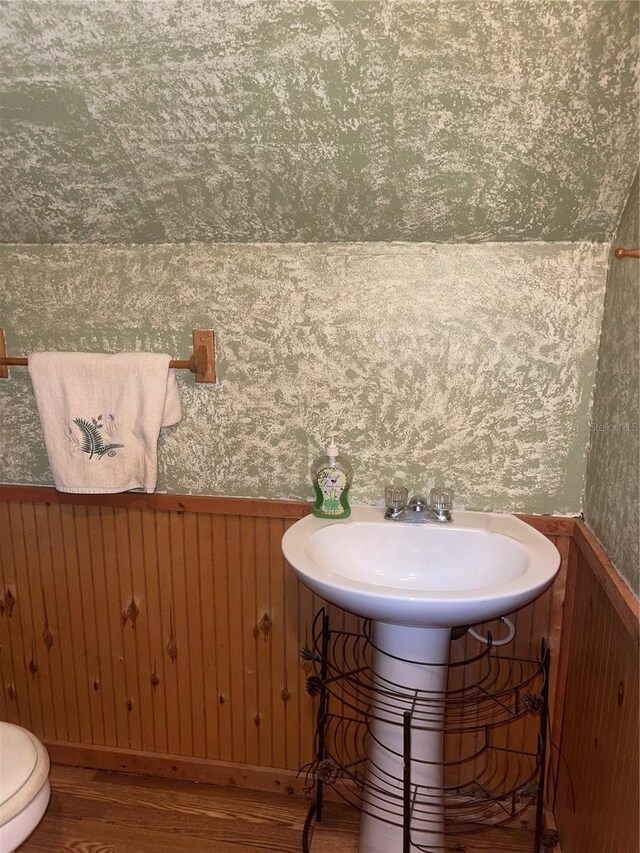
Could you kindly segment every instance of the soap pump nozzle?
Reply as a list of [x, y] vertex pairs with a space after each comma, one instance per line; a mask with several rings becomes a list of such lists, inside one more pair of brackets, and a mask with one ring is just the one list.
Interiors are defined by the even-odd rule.
[[332, 463], [338, 456], [340, 451], [339, 447], [335, 441], [335, 438], [339, 435], [338, 431], [331, 431], [327, 433], [326, 453]]

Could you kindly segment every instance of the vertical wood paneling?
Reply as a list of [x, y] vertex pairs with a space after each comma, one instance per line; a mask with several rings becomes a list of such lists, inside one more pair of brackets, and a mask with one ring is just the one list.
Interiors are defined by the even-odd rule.
[[[201, 609], [201, 579], [203, 572], [199, 562], [199, 551], [197, 517], [193, 514], [185, 514], [183, 525], [185, 564], [185, 585], [187, 592], [187, 647], [189, 658], [191, 709], [191, 722], [193, 730], [192, 756], [206, 757], [206, 715], [201, 710], [204, 706], [204, 690], [203, 679], [199, 674], [204, 671], [204, 665], [202, 645], [203, 627]], [[193, 568], [200, 566], [200, 571], [193, 572]]]
[[218, 723], [218, 755], [221, 760], [233, 761], [231, 686], [231, 650], [229, 644], [229, 619], [238, 616], [229, 612], [228, 583], [229, 576], [227, 558], [226, 531], [226, 521], [224, 517], [214, 516], [212, 522], [213, 571], [214, 581], [214, 621], [213, 626], [215, 634], [217, 687], [216, 715]]
[[[62, 674], [61, 655], [57, 654], [51, 655], [50, 649], [59, 639], [56, 599], [52, 581], [52, 568], [51, 539], [46, 508], [41, 505], [33, 505], [33, 514], [29, 517], [30, 533], [28, 538], [30, 557], [30, 575], [34, 577], [36, 587], [40, 589], [42, 605], [41, 613], [42, 637], [43, 643], [38, 650], [34, 648], [34, 665], [43, 670], [43, 683], [48, 685], [47, 707], [53, 716], [53, 728], [58, 739], [65, 737], [66, 728], [66, 718]], [[44, 530], [45, 536], [38, 537], [38, 529]]]
[[556, 536], [553, 540], [561, 555], [561, 569], [552, 587], [546, 594], [549, 598], [548, 609], [548, 622], [546, 634], [552, 657], [552, 663], [549, 680], [549, 703], [552, 719], [560, 715], [555, 713], [564, 698], [559, 694], [558, 683], [559, 661], [564, 619], [564, 613], [568, 579], [568, 568], [572, 543], [572, 536]]
[[103, 603], [108, 629], [108, 652], [111, 662], [111, 683], [104, 686], [105, 703], [109, 704], [109, 712], [113, 715], [116, 741], [116, 745], [130, 743], [128, 712], [126, 704], [127, 690], [124, 635], [125, 627], [121, 618], [123, 597], [121, 593], [121, 586], [119, 566], [117, 559], [116, 540], [116, 527], [113, 509], [98, 510], [98, 530], [96, 546], [100, 542], [103, 557], [105, 598]]
[[[29, 669], [29, 663], [32, 659], [35, 650], [39, 648], [36, 638], [38, 628], [34, 623], [34, 608], [38, 606], [34, 601], [30, 587], [26, 560], [22, 512], [22, 504], [12, 504], [9, 508], [16, 590], [16, 614], [21, 623], [22, 647], [15, 651], [20, 660], [23, 690], [20, 700], [19, 710], [21, 719], [27, 708], [33, 723], [34, 728], [44, 736], [47, 731], [51, 731], [51, 721], [45, 719], [43, 712], [43, 704], [41, 700], [41, 679]], [[17, 673], [13, 673], [13, 681], [17, 682]]]
[[259, 740], [260, 714], [257, 695], [258, 689], [258, 682], [256, 662], [256, 638], [254, 633], [256, 626], [256, 587], [255, 583], [256, 559], [254, 519], [249, 516], [238, 518], [239, 526], [240, 554], [239, 592], [241, 600], [240, 609], [242, 624], [242, 652], [244, 700], [241, 705], [243, 710], [245, 738], [245, 764], [259, 764]]
[[91, 568], [91, 576], [95, 601], [95, 624], [97, 636], [97, 650], [98, 672], [91, 686], [94, 693], [99, 693], [103, 722], [103, 744], [117, 745], [114, 698], [115, 694], [111, 648], [111, 634], [109, 616], [107, 605], [106, 572], [111, 569], [105, 565], [105, 554], [102, 539], [101, 519], [99, 511], [93, 507], [86, 507], [86, 516], [90, 546]]
[[73, 743], [81, 740], [80, 711], [77, 677], [74, 661], [74, 641], [73, 620], [71, 612], [68, 583], [68, 576], [65, 570], [66, 558], [62, 520], [62, 507], [54, 506], [48, 514], [51, 540], [52, 566], [52, 578], [54, 585], [58, 616], [58, 644], [62, 666], [62, 677], [65, 700], [65, 716], [67, 739]]
[[131, 510], [116, 508], [113, 512], [113, 519], [115, 542], [116, 573], [119, 580], [119, 609], [118, 616], [121, 626], [124, 663], [124, 695], [120, 694], [115, 700], [126, 708], [129, 748], [142, 749], [142, 734], [136, 630], [129, 621], [125, 621], [124, 612], [134, 594], [133, 590], [128, 515]]
[[73, 564], [74, 571], [73, 580], [73, 598], [72, 605], [74, 616], [78, 606], [83, 617], [78, 627], [82, 634], [82, 653], [76, 656], [77, 661], [84, 657], [84, 666], [82, 672], [82, 692], [86, 697], [89, 711], [87, 720], [92, 743], [102, 744], [105, 740], [101, 733], [102, 725], [102, 701], [92, 686], [101, 679], [100, 662], [96, 646], [95, 609], [93, 602], [93, 568], [91, 554], [92, 543], [86, 529], [86, 506], [73, 507], [70, 534], [73, 538], [77, 558]]
[[189, 655], [188, 628], [189, 617], [188, 596], [194, 592], [192, 584], [195, 579], [195, 570], [191, 579], [191, 585], [187, 586], [184, 529], [184, 514], [171, 513], [169, 519], [169, 529], [171, 564], [171, 580], [170, 593], [176, 651], [175, 667], [177, 675], [177, 694], [174, 699], [179, 705], [179, 754], [193, 756], [193, 709], [192, 684]]
[[292, 695], [287, 677], [285, 655], [286, 631], [284, 585], [285, 575], [279, 568], [281, 557], [280, 541], [285, 529], [290, 525], [278, 519], [270, 521], [269, 557], [272, 568], [271, 575], [271, 597], [273, 613], [273, 641], [271, 663], [272, 688], [274, 692], [272, 741], [274, 767], [288, 767], [286, 747], [287, 741], [284, 735], [287, 721], [287, 712], [290, 706]]
[[271, 653], [273, 618], [273, 609], [271, 595], [270, 527], [271, 523], [268, 519], [254, 518], [255, 540], [255, 615], [256, 623], [254, 629], [254, 657], [257, 675], [257, 689], [256, 708], [260, 715], [258, 765], [273, 766], [273, 708], [277, 698], [274, 694], [271, 667]]
[[156, 530], [156, 514], [149, 510], [143, 510], [141, 516], [144, 568], [145, 611], [142, 615], [146, 626], [148, 647], [148, 672], [144, 673], [142, 681], [149, 697], [152, 710], [153, 744], [152, 751], [168, 753], [166, 700], [166, 678], [165, 674], [166, 656], [163, 652], [164, 648], [159, 587], [159, 575], [158, 544]]
[[[198, 540], [198, 561], [201, 568], [199, 575], [199, 617], [202, 628], [200, 640], [202, 659], [202, 686], [203, 716], [205, 723], [205, 739], [204, 752], [205, 756], [219, 754], [219, 725], [216, 712], [218, 707], [217, 678], [217, 669], [216, 664], [217, 652], [215, 639], [216, 631], [215, 619], [213, 619], [215, 598], [214, 587], [214, 569], [212, 543], [212, 518], [201, 514], [196, 517]], [[208, 622], [212, 622], [211, 631], [204, 631]]]
[[23, 719], [26, 724], [33, 725], [28, 696], [25, 659], [22, 653], [24, 646], [21, 610], [17, 603], [17, 584], [15, 564], [13, 553], [13, 535], [8, 511], [0, 513], [0, 581], [2, 588], [3, 611], [0, 620], [0, 663], [2, 670], [3, 719], [16, 723]]
[[561, 740], [562, 761], [558, 765], [554, 813], [560, 834], [563, 853], [601, 853], [605, 851], [636, 853], [639, 847], [638, 785], [640, 772], [638, 717], [639, 700], [637, 623], [635, 633], [629, 631], [628, 620], [622, 620], [609, 595], [582, 552], [578, 549], [575, 570], [570, 644], [562, 648], [567, 660], [561, 671], [566, 672]]
[[230, 706], [233, 755], [232, 760], [246, 763], [246, 712], [244, 680], [245, 663], [244, 658], [244, 614], [242, 590], [240, 529], [240, 520], [238, 516], [228, 516], [226, 520], [227, 588], [229, 640], [228, 651], [230, 659]]
[[149, 616], [148, 595], [145, 582], [145, 557], [141, 513], [137, 510], [129, 510], [127, 518], [129, 549], [131, 572], [131, 586], [123, 602], [123, 622], [127, 613], [126, 629], [130, 629], [133, 637], [136, 650], [136, 687], [138, 698], [138, 718], [140, 722], [140, 741], [142, 749], [152, 751], [154, 747], [153, 716], [153, 704], [151, 694], [150, 674], [151, 670], [148, 640]]
[[[160, 608], [155, 615], [159, 621], [162, 643], [155, 651], [164, 662], [164, 688], [166, 705], [167, 737], [168, 753], [177, 755], [181, 753], [180, 734], [181, 726], [178, 679], [176, 631], [172, 591], [172, 557], [169, 530], [169, 512], [158, 512], [156, 518], [156, 529], [158, 545], [157, 556], [157, 580]], [[154, 572], [151, 566], [149, 571]]]
[[[261, 502], [252, 502], [253, 511], [216, 513], [199, 510], [151, 508], [132, 495], [121, 503], [48, 503], [26, 500], [0, 502], [0, 570], [2, 589], [13, 584], [17, 591], [13, 616], [0, 616], [2, 695], [0, 713], [44, 737], [79, 744], [296, 770], [312, 758], [317, 701], [305, 692], [307, 671], [298, 654], [301, 647], [311, 643], [311, 623], [321, 601], [300, 584], [284, 562], [280, 542], [285, 529], [295, 522], [283, 504], [282, 516], [264, 514]], [[539, 638], [553, 629], [557, 595], [555, 589], [515, 616], [518, 631], [513, 651], [523, 655], [536, 652]], [[345, 630], [361, 630], [361, 619], [330, 606], [332, 624]], [[468, 636], [454, 645], [454, 654], [471, 654], [479, 648]], [[478, 738], [453, 744], [470, 752]], [[54, 640], [49, 651], [42, 636], [46, 625]], [[33, 648], [38, 659], [35, 673], [28, 671]]]
[[299, 628], [299, 585], [292, 571], [286, 571], [285, 575], [283, 607], [285, 623], [284, 653], [285, 663], [285, 677], [286, 685], [291, 697], [286, 705], [285, 726], [286, 739], [285, 766], [289, 767], [300, 766], [302, 762], [300, 752], [301, 742], [299, 720], [303, 720], [302, 705], [302, 699], [300, 687]]

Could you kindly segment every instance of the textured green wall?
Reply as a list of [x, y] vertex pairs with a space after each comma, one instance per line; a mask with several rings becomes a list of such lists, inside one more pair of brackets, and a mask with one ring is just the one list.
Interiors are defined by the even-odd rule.
[[[482, 244], [464, 246], [424, 244], [209, 245], [138, 247], [0, 247], [0, 298], [10, 353], [47, 349], [106, 350], [146, 349], [187, 356], [193, 327], [217, 330], [219, 385], [195, 386], [191, 377], [180, 372], [183, 421], [162, 433], [159, 490], [277, 498], [311, 498], [308, 466], [328, 429], [338, 423], [354, 461], [354, 501], [380, 502], [385, 484], [397, 475], [413, 490], [428, 488], [438, 476], [455, 486], [458, 507], [537, 512], [578, 512], [581, 504], [590, 401], [604, 293], [606, 246], [587, 244]], [[16, 367], [9, 382], [0, 382], [0, 482], [49, 484], [50, 480], [27, 371]]]
[[0, 126], [3, 166], [0, 242], [373, 241], [609, 240], [614, 231], [637, 159], [638, 135], [634, 69], [638, 54], [638, 5], [636, 1], [576, 2], [569, 0], [385, 1], [214, 0], [0, 0]]
[[[190, 0], [0, 0], [0, 131], [3, 156], [0, 240], [6, 243], [120, 243], [129, 245], [3, 247], [0, 313], [12, 353], [38, 349], [148, 349], [187, 354], [192, 327], [213, 327], [218, 331], [220, 384], [202, 389], [181, 375], [185, 419], [161, 440], [160, 490], [272, 497], [310, 497], [307, 466], [327, 428], [339, 421], [355, 459], [355, 500], [376, 501], [393, 474], [415, 489], [443, 476], [459, 490], [459, 506], [549, 512], [579, 511], [604, 282], [604, 247], [587, 241], [609, 240], [618, 220], [639, 147], [634, 88], [639, 13], [637, 2], [554, 2], [547, 0], [479, 2]], [[16, 369], [11, 382], [0, 384], [0, 478], [10, 482], [49, 483], [28, 377]]]
[[[619, 260], [611, 257], [607, 282], [594, 404], [591, 422], [591, 442], [588, 462], [585, 507], [585, 518], [602, 543], [610, 557], [637, 594], [640, 590], [640, 395], [640, 361], [639, 262], [634, 259]], [[616, 244], [626, 247], [638, 247], [640, 243], [639, 179], [637, 173], [616, 237]]]

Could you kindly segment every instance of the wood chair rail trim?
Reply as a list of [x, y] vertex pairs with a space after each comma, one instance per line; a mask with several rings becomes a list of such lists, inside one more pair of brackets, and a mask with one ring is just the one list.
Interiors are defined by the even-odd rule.
[[[7, 485], [0, 485], [0, 501], [9, 501], [124, 508], [176, 512], [192, 512], [219, 515], [253, 516], [288, 519], [297, 519], [308, 515], [312, 509], [311, 502], [200, 495], [172, 494], [150, 494], [129, 492], [117, 494], [75, 494], [60, 492], [48, 486]], [[572, 536], [576, 519], [570, 517], [522, 514], [516, 515], [545, 535]]]
[[603, 588], [608, 598], [628, 632], [637, 644], [640, 640], [640, 603], [631, 590], [625, 583], [595, 535], [586, 523], [581, 522], [575, 525], [574, 538], [576, 545], [587, 561], [595, 576]]

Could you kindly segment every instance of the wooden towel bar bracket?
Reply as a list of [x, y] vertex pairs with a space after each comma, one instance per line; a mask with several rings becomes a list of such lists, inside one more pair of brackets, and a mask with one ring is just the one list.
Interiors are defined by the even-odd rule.
[[614, 253], [616, 258], [623, 258], [627, 257], [640, 258], [640, 249], [636, 248], [632, 249], [626, 249], [621, 247], [617, 247]]
[[[193, 355], [187, 360], [170, 360], [169, 367], [177, 369], [187, 369], [194, 373], [196, 383], [216, 383], [215, 362], [215, 338], [213, 330], [193, 330]], [[9, 379], [9, 366], [28, 366], [28, 357], [7, 357], [6, 352], [4, 329], [0, 328], [0, 379]]]

